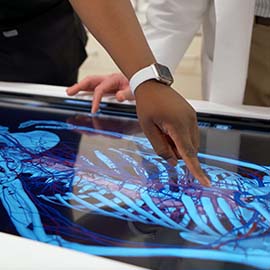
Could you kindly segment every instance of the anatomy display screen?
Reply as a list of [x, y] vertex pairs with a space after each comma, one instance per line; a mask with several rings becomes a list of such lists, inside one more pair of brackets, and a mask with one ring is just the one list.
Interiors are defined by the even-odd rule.
[[155, 154], [150, 144], [141, 131], [137, 120], [119, 117], [76, 115], [39, 109], [0, 104], [0, 231], [91, 254], [107, 257], [152, 269], [235, 269], [270, 268], [270, 242], [270, 139], [267, 133], [214, 128], [201, 128], [201, 146], [199, 155], [202, 167], [211, 180], [212, 188], [204, 188], [190, 174], [181, 160], [176, 167], [171, 167], [163, 160]]

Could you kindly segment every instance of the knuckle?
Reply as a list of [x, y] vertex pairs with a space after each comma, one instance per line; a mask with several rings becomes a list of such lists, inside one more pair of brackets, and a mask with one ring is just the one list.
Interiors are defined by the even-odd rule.
[[109, 77], [114, 79], [119, 78], [119, 74], [117, 73], [113, 73], [109, 75]]
[[193, 158], [197, 157], [197, 152], [195, 148], [191, 146], [186, 146], [183, 150], [183, 155], [187, 156], [185, 157]]
[[84, 79], [84, 83], [85, 82], [89, 84], [91, 84], [93, 77], [90, 75], [86, 76], [86, 78]]
[[197, 121], [197, 116], [195, 112], [192, 112], [190, 115], [190, 120], [193, 122]]
[[96, 95], [100, 95], [104, 94], [104, 89], [100, 87], [97, 87], [94, 92], [95, 92]]
[[155, 153], [156, 152], [158, 156], [160, 156], [166, 160], [171, 159], [169, 158], [173, 158], [173, 156], [171, 152], [165, 147], [164, 148], [160, 148], [156, 149]]

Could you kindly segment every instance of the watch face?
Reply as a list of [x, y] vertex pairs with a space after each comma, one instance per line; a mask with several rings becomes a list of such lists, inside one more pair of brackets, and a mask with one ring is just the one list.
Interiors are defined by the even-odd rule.
[[174, 80], [173, 81], [173, 77], [168, 67], [164, 66], [165, 65], [156, 64], [154, 65], [157, 71], [158, 75], [160, 81], [169, 85], [171, 85], [172, 84]]

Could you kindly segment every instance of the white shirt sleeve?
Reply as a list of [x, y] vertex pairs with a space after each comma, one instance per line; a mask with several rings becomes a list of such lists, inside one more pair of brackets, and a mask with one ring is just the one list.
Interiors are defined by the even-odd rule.
[[147, 12], [147, 22], [144, 27], [144, 31], [149, 44], [158, 62], [169, 67], [172, 73], [174, 72], [178, 64], [184, 55], [185, 52], [189, 46], [193, 38], [199, 29], [203, 21], [204, 13], [206, 12], [211, 0], [149, 0], [149, 6]]

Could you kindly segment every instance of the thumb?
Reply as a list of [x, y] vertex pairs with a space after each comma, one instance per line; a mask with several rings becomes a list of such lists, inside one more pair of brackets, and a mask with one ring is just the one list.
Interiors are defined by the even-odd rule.
[[132, 101], [130, 100], [135, 100], [135, 98], [131, 91], [129, 87], [126, 88], [118, 91], [117, 90], [116, 96], [115, 94], [117, 100], [120, 102], [127, 100]]

